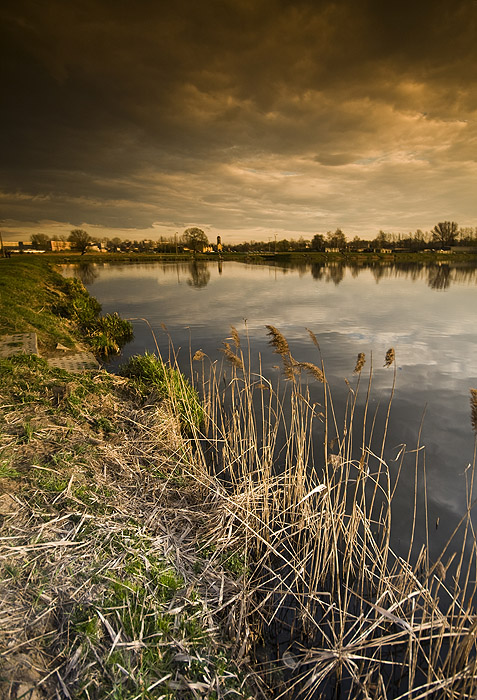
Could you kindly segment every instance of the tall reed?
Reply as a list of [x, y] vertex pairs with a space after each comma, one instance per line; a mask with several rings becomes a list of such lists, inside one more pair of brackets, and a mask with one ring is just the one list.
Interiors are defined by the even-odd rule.
[[[259, 367], [255, 373], [250, 365], [250, 347], [242, 342], [235, 327], [232, 331], [232, 344], [224, 342], [224, 364], [209, 362], [202, 352], [194, 357], [200, 364], [206, 414], [205, 428], [192, 425], [196, 461], [189, 469], [221, 513], [220, 525], [211, 538], [242, 553], [243, 563], [240, 616], [233, 622], [238, 655], [256, 654], [278, 698], [332, 698], [473, 698], [477, 692], [476, 636], [477, 620], [474, 604], [476, 582], [476, 541], [471, 519], [474, 462], [468, 475], [468, 509], [437, 562], [429, 564], [428, 541], [416, 542], [417, 496], [414, 500], [414, 513], [408, 557], [398, 556], [391, 547], [392, 503], [406, 450], [402, 450], [393, 474], [385, 461], [385, 444], [395, 383], [395, 374], [388, 406], [384, 410], [384, 432], [379, 442], [376, 434], [377, 416], [370, 409], [373, 369], [370, 361], [367, 383], [362, 381], [365, 355], [359, 354], [343, 415], [337, 413], [315, 334], [309, 333], [318, 353], [317, 363], [296, 361], [285, 337], [275, 326], [267, 326], [271, 346], [281, 359], [286, 383], [273, 386]], [[415, 448], [415, 479], [423, 479], [422, 445]], [[384, 366], [396, 366], [393, 348], [387, 351]], [[460, 538], [461, 547], [453, 561], [448, 559]], [[475, 395], [471, 393], [471, 407], [474, 412]], [[321, 392], [317, 403], [315, 381]]]

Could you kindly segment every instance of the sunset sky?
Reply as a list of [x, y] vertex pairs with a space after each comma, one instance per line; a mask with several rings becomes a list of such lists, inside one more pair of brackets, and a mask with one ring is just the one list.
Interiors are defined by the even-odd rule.
[[477, 226], [477, 0], [294, 0], [158, 0], [154, 2], [115, 0], [3, 0], [0, 11], [0, 36], [2, 95], [0, 114], [0, 227], [4, 240], [26, 240], [35, 232], [66, 236], [73, 227], [83, 227], [92, 235], [137, 239], [174, 235], [193, 225], [202, 227], [212, 241], [219, 234], [225, 242], [306, 237], [341, 227], [346, 235], [372, 238], [381, 230], [398, 233], [431, 229], [438, 221], [455, 220], [462, 226]]

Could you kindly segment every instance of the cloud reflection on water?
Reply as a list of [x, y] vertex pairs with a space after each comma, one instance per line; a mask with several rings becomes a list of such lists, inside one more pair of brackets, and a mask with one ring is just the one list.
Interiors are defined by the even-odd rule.
[[[450, 265], [425, 267], [409, 266], [360, 267], [300, 265], [299, 269], [225, 263], [221, 273], [215, 263], [202, 263], [195, 266], [158, 264], [96, 267], [97, 277], [89, 285], [91, 292], [102, 302], [104, 312], [118, 311], [125, 317], [147, 317], [167, 353], [169, 340], [160, 327], [165, 324], [187, 367], [190, 341], [193, 353], [200, 348], [213, 359], [220, 358], [219, 347], [233, 324], [243, 336], [246, 325], [255, 355], [261, 354], [264, 371], [275, 377], [277, 360], [267, 345], [265, 325], [272, 324], [280, 329], [289, 341], [293, 355], [301, 361], [317, 362], [317, 352], [305, 329], [310, 328], [318, 338], [338, 407], [347, 397], [346, 377], [354, 385], [353, 370], [358, 352], [366, 352], [366, 374], [373, 362], [373, 386], [372, 409], [387, 402], [392, 383], [392, 371], [383, 368], [385, 351], [391, 346], [395, 348], [397, 361], [397, 387], [392, 409], [388, 442], [390, 459], [399, 444], [406, 443], [409, 451], [415, 448], [421, 416], [426, 412], [421, 441], [426, 445], [426, 464], [429, 480], [429, 511], [431, 519], [440, 518], [438, 541], [451, 529], [466, 507], [463, 473], [473, 454], [473, 435], [469, 417], [469, 388], [477, 386], [475, 311], [477, 307], [477, 276], [475, 268], [458, 268]], [[410, 455], [403, 476], [403, 486], [396, 496], [403, 514], [410, 510], [414, 456]], [[136, 338], [125, 349], [125, 356], [153, 349], [150, 331], [136, 323]]]

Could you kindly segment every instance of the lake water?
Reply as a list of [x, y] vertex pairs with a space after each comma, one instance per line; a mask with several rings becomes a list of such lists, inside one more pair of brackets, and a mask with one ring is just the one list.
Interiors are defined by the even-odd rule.
[[[168, 356], [169, 332], [185, 372], [189, 371], [189, 355], [201, 348], [212, 360], [221, 358], [220, 347], [233, 325], [244, 339], [248, 332], [254, 358], [261, 356], [264, 372], [270, 377], [279, 377], [278, 358], [269, 345], [265, 325], [274, 325], [286, 336], [295, 359], [319, 363], [318, 355], [306, 329], [310, 329], [318, 339], [339, 416], [348, 391], [345, 378], [354, 386], [356, 379], [353, 373], [358, 352], [365, 352], [367, 360], [363, 374], [373, 365], [372, 409], [380, 403], [385, 411], [393, 380], [393, 369], [383, 367], [386, 350], [392, 346], [396, 352], [397, 382], [391, 412], [386, 457], [391, 467], [404, 444], [410, 452], [416, 447], [419, 428], [425, 412], [420, 444], [426, 446], [419, 456], [427, 471], [431, 556], [436, 556], [466, 509], [465, 472], [474, 457], [474, 437], [470, 417], [469, 388], [477, 388], [477, 274], [475, 268], [446, 265], [424, 267], [415, 265], [327, 266], [304, 263], [299, 266], [252, 265], [235, 262], [166, 264], [89, 265], [65, 270], [82, 278], [91, 293], [102, 303], [103, 313], [117, 311], [125, 318], [146, 318], [155, 332], [163, 355]], [[409, 520], [412, 509], [415, 454], [410, 453], [406, 459], [394, 510], [393, 546], [404, 553], [409, 536]], [[136, 338], [123, 349], [122, 357], [108, 365], [113, 371], [127, 356], [156, 350], [151, 332], [145, 321], [133, 321]], [[419, 520], [418, 537], [424, 538], [423, 520]]]

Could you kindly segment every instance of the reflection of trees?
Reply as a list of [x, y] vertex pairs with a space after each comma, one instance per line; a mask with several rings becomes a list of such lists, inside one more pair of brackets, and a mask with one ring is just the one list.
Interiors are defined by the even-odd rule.
[[366, 261], [339, 263], [326, 263], [306, 261], [280, 261], [280, 265], [274, 268], [281, 270], [283, 275], [289, 272], [297, 272], [302, 276], [308, 270], [314, 279], [333, 283], [337, 285], [343, 280], [346, 270], [350, 270], [352, 277], [356, 278], [363, 272], [370, 272], [378, 283], [381, 279], [404, 278], [412, 281], [425, 280], [432, 289], [446, 289], [453, 283], [477, 284], [477, 266], [473, 263], [444, 263], [440, 265], [416, 262], [391, 262]]
[[205, 288], [210, 280], [210, 272], [205, 262], [201, 262], [194, 260], [189, 264], [188, 269], [191, 278], [187, 280], [187, 284], [193, 287], [198, 288]]
[[461, 283], [467, 283], [476, 282], [476, 276], [477, 268], [474, 266], [462, 266], [464, 267], [454, 269], [454, 281]]
[[80, 263], [75, 266], [75, 277], [79, 278], [84, 285], [92, 284], [98, 276], [98, 272], [94, 264], [90, 263]]
[[327, 281], [331, 281], [337, 286], [343, 280], [345, 272], [345, 266], [341, 264], [331, 264], [327, 269]]
[[419, 264], [409, 265], [408, 274], [413, 282], [414, 281], [415, 281], [421, 278], [422, 278], [422, 268]]
[[302, 261], [297, 261], [295, 268], [297, 271], [299, 275], [299, 277], [303, 277], [305, 275], [307, 271], [308, 265], [306, 262]]
[[428, 284], [432, 289], [445, 289], [449, 287], [451, 280], [450, 273], [451, 271], [449, 265], [445, 264], [437, 267], [432, 267], [429, 269]]
[[378, 282], [384, 277], [387, 272], [387, 269], [382, 265], [377, 264], [372, 266], [372, 273], [375, 279], [376, 283], [380, 283]]
[[311, 266], [311, 274], [314, 280], [321, 280], [323, 276], [324, 269], [324, 265], [323, 265], [319, 263], [312, 263]]

